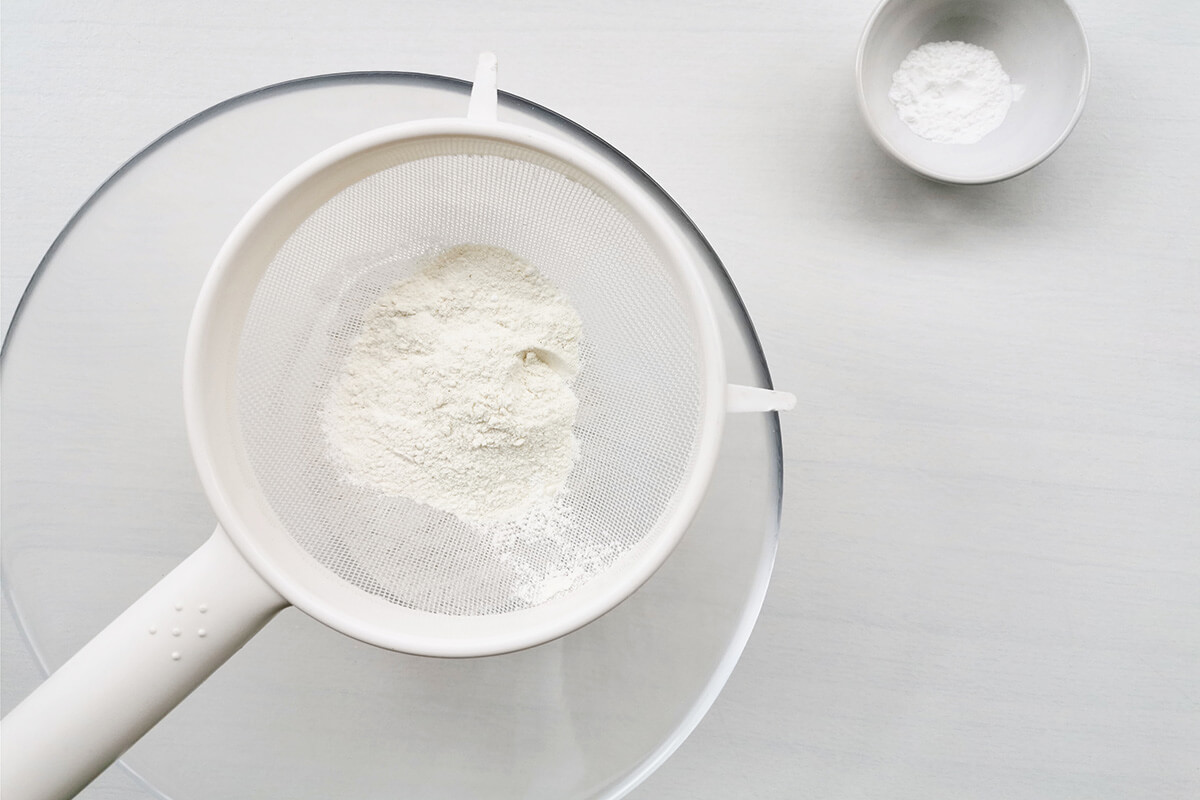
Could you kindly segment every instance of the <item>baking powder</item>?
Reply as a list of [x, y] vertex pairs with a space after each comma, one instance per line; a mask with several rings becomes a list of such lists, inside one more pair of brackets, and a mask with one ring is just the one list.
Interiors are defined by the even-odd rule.
[[925, 44], [908, 54], [894, 75], [889, 97], [902, 120], [919, 136], [934, 142], [954, 144], [971, 144], [979, 141], [1003, 122], [1013, 101], [1019, 97], [1020, 89], [1012, 85], [995, 54], [988, 49], [959, 41]]

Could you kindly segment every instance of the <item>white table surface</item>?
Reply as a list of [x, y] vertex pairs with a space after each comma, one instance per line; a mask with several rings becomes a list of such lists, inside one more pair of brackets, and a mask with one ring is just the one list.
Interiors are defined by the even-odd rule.
[[[6, 327], [24, 285], [61, 226], [112, 170], [167, 128], [228, 96], [301, 75], [389, 68], [469, 77], [477, 51], [498, 53], [503, 88], [557, 110], [613, 143], [655, 177], [694, 218], [726, 263], [758, 327], [778, 386], [797, 392], [800, 404], [783, 422], [786, 462], [784, 528], [776, 572], [760, 623], [728, 687], [690, 741], [633, 795], [642, 798], [1200, 797], [1200, 91], [1200, 7], [1189, 1], [1076, 0], [1093, 50], [1092, 86], [1084, 116], [1066, 145], [1038, 170], [999, 186], [955, 189], [925, 182], [890, 161], [867, 136], [853, 97], [853, 50], [875, 0], [523, 2], [491, 0], [208, 3], [5, 0], [2, 9], [2, 312]], [[34, 670], [4, 609], [4, 709]], [[83, 793], [92, 800], [133, 800], [151, 795], [115, 769]]]

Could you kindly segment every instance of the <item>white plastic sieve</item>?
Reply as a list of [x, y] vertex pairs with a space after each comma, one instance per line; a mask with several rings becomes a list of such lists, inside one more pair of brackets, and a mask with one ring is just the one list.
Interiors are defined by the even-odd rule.
[[[281, 181], [245, 215], [217, 256], [195, 308], [185, 361], [184, 397], [189, 436], [200, 477], [220, 524], [211, 539], [100, 634], [10, 714], [1, 727], [5, 760], [0, 793], [8, 800], [62, 797], [82, 788], [289, 603], [347, 635], [390, 649], [431, 656], [479, 656], [525, 648], [562, 636], [608, 611], [640, 586], [671, 552], [694, 515], [712, 473], [726, 411], [790, 408], [791, 395], [726, 384], [719, 334], [695, 264], [671, 221], [639, 187], [599, 158], [550, 137], [496, 121], [495, 60], [483, 57], [467, 118], [406, 123], [364, 134], [318, 155]], [[590, 579], [540, 603], [519, 602], [506, 587], [506, 567], [491, 557], [477, 530], [441, 512], [344, 483], [326, 452], [319, 410], [364, 309], [383, 289], [417, 269], [427, 255], [464, 242], [504, 247], [534, 265], [569, 297], [584, 321], [583, 368], [576, 384], [580, 457], [568, 481], [573, 529], [581, 537], [602, 535], [620, 555]]]

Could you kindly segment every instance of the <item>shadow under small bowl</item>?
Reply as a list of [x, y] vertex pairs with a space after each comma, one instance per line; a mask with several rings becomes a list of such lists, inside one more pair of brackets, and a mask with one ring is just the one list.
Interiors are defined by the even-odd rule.
[[[1085, 33], [1073, 9], [1063, 0], [885, 0], [875, 9], [860, 40], [856, 67], [859, 104], [870, 131], [882, 147], [905, 166], [933, 180], [958, 184], [983, 184], [1004, 180], [1025, 172], [1046, 159], [1066, 139], [1082, 113], [1089, 81], [1090, 59]], [[920, 137], [900, 117], [889, 96], [894, 74], [909, 53], [926, 43], [958, 40], [994, 51], [1014, 87], [1020, 87], [1002, 124], [973, 144], [939, 143]]]

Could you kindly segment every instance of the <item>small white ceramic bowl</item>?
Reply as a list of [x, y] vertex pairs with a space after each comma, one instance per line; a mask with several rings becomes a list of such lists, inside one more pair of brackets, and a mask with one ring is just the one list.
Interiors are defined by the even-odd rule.
[[[859, 45], [856, 68], [859, 105], [873, 136], [887, 152], [916, 172], [938, 181], [960, 184], [981, 184], [1005, 180], [1033, 168], [1057, 149], [1073, 129], [1083, 109], [1089, 80], [1090, 58], [1086, 38], [1078, 18], [1066, 0], [883, 0], [868, 22]], [[1001, 125], [974, 144], [937, 143], [920, 137], [900, 118], [889, 96], [895, 71], [911, 51], [929, 42], [962, 41], [994, 51], [1012, 84], [1021, 88]]]

